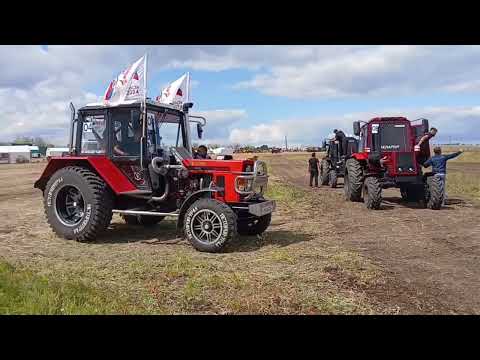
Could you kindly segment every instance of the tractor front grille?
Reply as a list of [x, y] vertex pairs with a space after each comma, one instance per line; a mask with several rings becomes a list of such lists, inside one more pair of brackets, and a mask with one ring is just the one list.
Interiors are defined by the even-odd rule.
[[398, 153], [397, 169], [397, 172], [402, 173], [415, 173], [415, 158], [414, 153], [410, 152], [406, 153]]

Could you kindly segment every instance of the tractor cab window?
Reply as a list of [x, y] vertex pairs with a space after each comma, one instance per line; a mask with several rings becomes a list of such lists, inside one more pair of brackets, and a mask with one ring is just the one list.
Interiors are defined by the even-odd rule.
[[153, 126], [154, 130], [154, 139], [152, 139], [152, 146], [154, 145], [157, 150], [163, 151], [168, 153], [171, 146], [172, 147], [185, 147], [185, 130], [183, 124], [182, 119], [180, 114], [172, 111], [159, 112], [149, 111], [147, 117]]
[[106, 124], [105, 117], [102, 113], [101, 115], [84, 115], [82, 122], [81, 147], [81, 152], [85, 154], [101, 154], [105, 153], [106, 147]]
[[139, 110], [123, 109], [116, 109], [112, 111], [113, 135], [113, 139], [112, 144], [114, 156], [133, 156], [137, 157], [140, 156], [140, 143], [142, 132], [141, 114]]

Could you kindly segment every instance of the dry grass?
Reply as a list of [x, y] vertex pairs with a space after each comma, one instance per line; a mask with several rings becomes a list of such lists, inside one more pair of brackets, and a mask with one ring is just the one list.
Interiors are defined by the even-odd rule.
[[[175, 222], [165, 220], [152, 229], [126, 226], [116, 215], [107, 234], [95, 243], [80, 243], [64, 240], [55, 236], [45, 224], [40, 193], [30, 187], [40, 169], [32, 170], [27, 166], [13, 166], [8, 169], [9, 175], [13, 170], [22, 180], [17, 193], [11, 193], [11, 176], [0, 172], [0, 210], [4, 215], [0, 221], [0, 258], [13, 265], [20, 274], [30, 274], [12, 277], [13, 286], [25, 289], [31, 281], [40, 280], [47, 290], [43, 292], [23, 292], [32, 304], [49, 298], [62, 300], [52, 302], [52, 307], [23, 306], [16, 302], [10, 304], [6, 313], [56, 313], [70, 301], [77, 305], [65, 313], [135, 313], [160, 314], [277, 314], [316, 313], [339, 314], [385, 312], [391, 311], [366, 296], [365, 289], [379, 281], [381, 274], [369, 261], [355, 253], [338, 248], [337, 244], [318, 228], [318, 223], [311, 222], [312, 202], [304, 191], [282, 183], [273, 176], [267, 194], [278, 201], [278, 209], [267, 232], [261, 237], [242, 237], [232, 244], [221, 254], [209, 254], [197, 252], [184, 240], [175, 238]], [[16, 199], [17, 207], [8, 206], [11, 197]], [[62, 292], [67, 287], [73, 290]], [[22, 171], [29, 176], [21, 176]]]
[[469, 198], [475, 200], [480, 200], [480, 178], [475, 176], [468, 175], [460, 172], [449, 172], [447, 175], [447, 179], [446, 183], [448, 195], [458, 195]]

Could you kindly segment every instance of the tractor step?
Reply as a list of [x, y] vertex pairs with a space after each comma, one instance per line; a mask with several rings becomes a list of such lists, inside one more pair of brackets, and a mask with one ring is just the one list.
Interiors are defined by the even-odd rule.
[[115, 213], [123, 214], [128, 215], [138, 215], [159, 216], [163, 216], [161, 217], [167, 216], [178, 217], [180, 213], [176, 212], [165, 213], [161, 212], [144, 211], [134, 210], [123, 210], [113, 209], [112, 212]]

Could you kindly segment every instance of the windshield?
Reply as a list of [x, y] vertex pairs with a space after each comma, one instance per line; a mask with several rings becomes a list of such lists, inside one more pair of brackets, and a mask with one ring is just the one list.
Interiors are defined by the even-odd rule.
[[154, 146], [158, 149], [168, 149], [171, 147], [184, 147], [184, 130], [183, 128], [180, 114], [173, 112], [162, 112], [148, 111], [148, 124], [147, 126], [151, 135], [149, 142], [149, 146]]
[[384, 123], [386, 124], [372, 124], [372, 133], [373, 147], [376, 151], [377, 148], [376, 143], [378, 138], [375, 134], [379, 134], [381, 145], [380, 144], [381, 151], [408, 151], [408, 139], [407, 126], [404, 124]]

